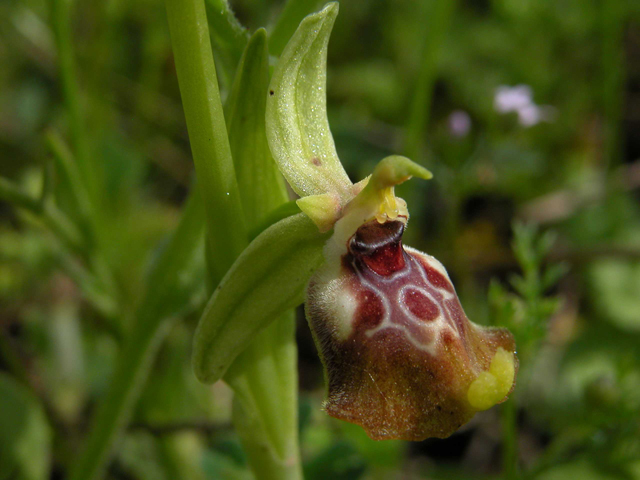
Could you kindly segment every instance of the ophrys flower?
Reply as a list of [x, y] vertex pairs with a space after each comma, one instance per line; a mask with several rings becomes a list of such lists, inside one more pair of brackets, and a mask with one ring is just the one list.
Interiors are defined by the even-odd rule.
[[334, 2], [302, 22], [276, 65], [268, 92], [266, 120], [269, 146], [278, 167], [294, 191], [301, 196], [297, 203], [303, 213], [275, 223], [255, 239], [224, 279], [207, 308], [196, 337], [194, 363], [199, 378], [212, 381], [220, 377], [253, 335], [284, 309], [306, 300], [307, 316], [322, 358], [328, 383], [328, 397], [324, 407], [330, 415], [361, 425], [373, 439], [398, 438], [412, 440], [449, 435], [478, 412], [504, 400], [514, 385], [517, 363], [513, 338], [507, 330], [477, 326], [468, 320], [445, 269], [435, 258], [402, 245], [402, 236], [410, 216], [405, 202], [394, 195], [394, 186], [414, 176], [427, 179], [432, 177], [428, 171], [404, 157], [394, 156], [382, 159], [371, 176], [353, 185], [339, 162], [326, 116], [326, 55], [329, 36], [339, 8]]

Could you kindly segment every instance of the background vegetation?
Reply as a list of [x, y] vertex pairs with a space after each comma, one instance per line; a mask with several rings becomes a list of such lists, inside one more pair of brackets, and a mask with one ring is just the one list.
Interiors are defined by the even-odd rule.
[[[640, 11], [640, 3], [629, 0], [516, 0], [376, 1], [343, 1], [328, 51], [328, 112], [339, 155], [353, 180], [361, 180], [386, 154], [404, 153], [435, 172], [432, 182], [410, 182], [398, 189], [412, 211], [406, 242], [439, 258], [449, 270], [469, 317], [479, 323], [509, 325], [516, 335], [522, 367], [514, 399], [480, 415], [451, 438], [417, 443], [370, 441], [359, 428], [328, 418], [319, 410], [324, 393], [321, 367], [305, 319], [299, 314], [300, 430], [305, 473], [307, 479], [432, 478], [640, 479]], [[175, 72], [164, 4], [152, 0], [71, 3], [61, 0], [4, 0], [0, 5], [0, 406], [0, 478], [65, 478], [85, 441], [98, 400], [104, 395], [119, 351], [134, 328], [150, 281], [150, 271], [176, 226], [194, 174]], [[189, 367], [191, 337], [206, 295], [203, 243], [194, 244], [192, 258], [162, 310], [173, 318], [125, 434], [107, 471], [107, 478], [164, 479], [250, 478], [244, 454], [230, 424], [231, 393], [225, 385], [200, 386]], [[269, 44], [273, 54], [279, 52], [302, 16], [320, 7], [320, 2], [292, 2], [287, 16], [280, 1], [243, 0], [231, 2], [239, 22], [250, 30], [279, 23]], [[228, 21], [222, 0], [207, 0], [221, 95], [227, 97], [246, 36], [240, 25]], [[86, 232], [99, 232], [87, 241]]]

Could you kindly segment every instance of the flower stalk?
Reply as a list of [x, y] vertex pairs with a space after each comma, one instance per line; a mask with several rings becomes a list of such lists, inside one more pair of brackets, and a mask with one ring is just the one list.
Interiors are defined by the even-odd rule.
[[[200, 0], [166, 0], [177, 71], [194, 160], [207, 215], [207, 254], [211, 286], [220, 285], [213, 294], [214, 299], [220, 296], [225, 284], [224, 277], [232, 263], [244, 251], [248, 241], [247, 226], [254, 229], [270, 210], [287, 201], [286, 191], [267, 148], [263, 115], [268, 79], [268, 61], [265, 32], [261, 29], [250, 39], [242, 59], [228, 107], [229, 127], [227, 131], [211, 49], [204, 2]], [[215, 381], [227, 372], [226, 380], [236, 392], [234, 419], [257, 478], [296, 479], [302, 477], [297, 441], [297, 376], [293, 318], [278, 310], [282, 317], [260, 333], [260, 326], [249, 335], [239, 335], [232, 316], [224, 318], [227, 329], [224, 341], [203, 352], [196, 341], [194, 357], [216, 355], [224, 363], [225, 369], [218, 369], [218, 375], [198, 374], [200, 380]], [[238, 288], [233, 296], [225, 296], [232, 308], [242, 308], [245, 299], [238, 295]], [[220, 312], [218, 304], [214, 309], [207, 307], [203, 319]], [[199, 327], [197, 336], [206, 337], [211, 334]], [[194, 364], [198, 373], [198, 360]], [[213, 331], [220, 334], [220, 327]]]

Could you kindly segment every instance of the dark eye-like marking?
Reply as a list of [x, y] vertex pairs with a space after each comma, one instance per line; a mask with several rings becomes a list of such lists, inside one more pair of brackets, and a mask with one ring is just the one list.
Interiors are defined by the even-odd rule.
[[382, 248], [387, 246], [398, 245], [401, 241], [404, 230], [404, 224], [399, 221], [392, 221], [381, 224], [374, 220], [363, 225], [359, 228], [350, 240], [349, 249], [353, 255], [369, 255]]

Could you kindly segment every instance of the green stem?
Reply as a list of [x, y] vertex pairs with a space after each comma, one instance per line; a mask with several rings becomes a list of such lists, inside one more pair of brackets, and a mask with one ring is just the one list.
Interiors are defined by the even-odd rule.
[[68, 185], [73, 198], [75, 208], [81, 220], [86, 223], [90, 221], [91, 217], [89, 195], [83, 182], [81, 173], [79, 172], [72, 153], [59, 135], [53, 131], [48, 131], [45, 135], [47, 145], [53, 156], [57, 172], [65, 184]]
[[207, 218], [207, 257], [210, 268], [211, 285], [217, 284], [247, 244], [247, 233], [226, 128], [212, 52], [204, 0], [165, 0], [174, 54], [176, 68], [194, 162]]
[[70, 476], [70, 480], [87, 480], [99, 478], [115, 443], [129, 420], [133, 408], [145, 381], [158, 348], [169, 328], [167, 305], [171, 302], [172, 293], [179, 279], [180, 272], [190, 260], [200, 241], [203, 225], [203, 210], [197, 194], [192, 193], [183, 214], [180, 222], [169, 243], [149, 277], [146, 295], [138, 310], [136, 322], [119, 356], [107, 394], [97, 410], [90, 435], [85, 449], [78, 461], [74, 463]]
[[619, 163], [621, 139], [620, 134], [620, 127], [623, 108], [623, 102], [624, 64], [624, 49], [623, 44], [625, 15], [624, 14], [624, 2], [620, 0], [607, 0], [600, 3], [603, 9], [600, 16], [601, 22], [602, 46], [601, 54], [602, 96], [604, 119], [604, 141], [603, 150], [605, 165], [610, 166]]
[[515, 480], [519, 479], [518, 458], [518, 444], [517, 421], [517, 396], [514, 392], [506, 403], [502, 404], [503, 452], [503, 478], [506, 480]]
[[434, 10], [430, 15], [422, 49], [422, 58], [413, 96], [410, 103], [411, 107], [406, 130], [405, 154], [410, 158], [419, 162], [424, 145], [425, 130], [430, 114], [434, 86], [437, 74], [437, 63], [441, 45], [449, 28], [456, 4], [456, 0], [444, 0], [436, 2], [430, 2]]
[[233, 416], [233, 423], [247, 453], [249, 463], [257, 479], [262, 480], [297, 480], [303, 478], [298, 445], [297, 362], [297, 350], [295, 340], [295, 314], [291, 311], [275, 321], [255, 338], [251, 344], [231, 366], [225, 378], [236, 394]]
[[90, 153], [89, 144], [80, 102], [80, 95], [77, 81], [75, 60], [73, 56], [71, 27], [70, 22], [70, 0], [51, 0], [52, 25], [56, 43], [63, 94], [69, 119], [69, 124], [79, 170], [87, 187], [87, 191], [93, 194], [93, 199], [98, 198], [98, 184], [95, 166]]

